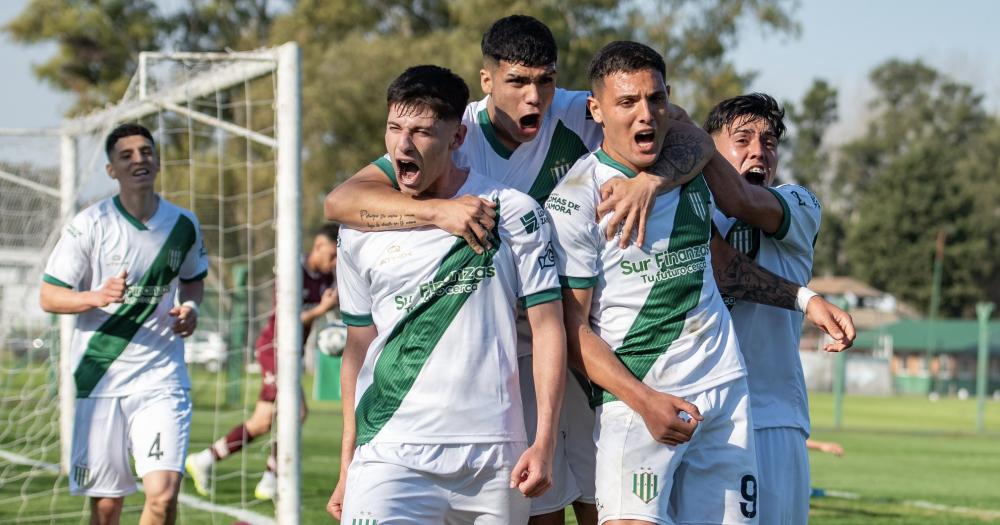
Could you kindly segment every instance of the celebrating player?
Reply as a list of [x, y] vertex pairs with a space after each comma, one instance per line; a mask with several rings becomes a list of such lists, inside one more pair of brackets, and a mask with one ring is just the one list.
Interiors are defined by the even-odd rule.
[[[516, 15], [497, 20], [482, 37], [483, 67], [480, 72], [481, 86], [487, 97], [466, 107], [462, 122], [469, 131], [454, 157], [455, 163], [510, 186], [543, 203], [557, 182], [577, 159], [599, 146], [603, 133], [589, 116], [586, 93], [556, 89], [557, 47], [551, 32], [543, 23], [531, 17]], [[493, 228], [495, 211], [492, 202], [469, 195], [453, 199], [412, 199], [393, 189], [396, 173], [388, 159], [384, 158], [367, 167], [332, 192], [326, 200], [327, 218], [364, 230], [373, 231], [419, 226], [435, 226], [460, 236], [478, 251], [488, 244], [486, 232]], [[532, 500], [532, 524], [564, 523], [563, 509], [572, 502], [581, 525], [596, 524], [594, 485], [593, 411], [588, 405], [589, 386], [584, 379], [572, 378], [567, 382], [553, 469], [553, 489]], [[614, 181], [603, 191], [610, 197], [603, 203], [601, 212], [616, 209], [606, 231], [616, 232], [619, 224], [638, 228], [642, 236], [646, 206], [658, 192], [692, 178], [709, 157], [691, 158], [681, 162], [665, 162], [658, 165], [655, 176], [647, 172], [629, 181]], [[532, 382], [531, 333], [522, 317], [518, 324], [522, 395], [529, 438], [534, 435], [534, 386]]]
[[[276, 371], [276, 358], [274, 344], [276, 321], [276, 314], [273, 310], [267, 324], [261, 332], [255, 346], [257, 361], [261, 367], [263, 384], [253, 412], [249, 419], [233, 428], [224, 436], [215, 441], [212, 446], [188, 457], [185, 463], [186, 471], [190, 475], [199, 494], [207, 496], [211, 490], [211, 470], [214, 463], [232, 455], [259, 436], [269, 433], [275, 414], [275, 402], [277, 394]], [[301, 319], [303, 326], [303, 343], [307, 339], [313, 322], [338, 306], [338, 294], [334, 285], [334, 271], [336, 266], [338, 229], [333, 223], [322, 227], [314, 238], [311, 251], [302, 261], [302, 299], [304, 304]], [[265, 473], [255, 488], [255, 498], [263, 500], [273, 499], [276, 492], [276, 443], [272, 442], [270, 454], [267, 460]], [[303, 401], [301, 418], [303, 423], [307, 414], [307, 407]]]
[[[714, 219], [715, 225], [730, 245], [744, 253], [762, 267], [804, 287], [812, 276], [813, 248], [820, 227], [821, 209], [818, 199], [807, 189], [791, 183], [771, 188], [778, 165], [779, 143], [784, 132], [783, 111], [772, 97], [758, 93], [725, 99], [710, 111], [703, 128], [713, 136], [718, 153], [706, 170], [706, 179], [719, 203]], [[810, 488], [809, 465], [806, 440], [810, 429], [806, 386], [798, 353], [802, 322], [802, 313], [737, 300], [731, 311], [733, 323], [746, 363], [760, 482], [760, 524], [805, 524], [808, 519]], [[737, 206], [735, 200], [742, 200], [749, 205]], [[745, 197], [738, 199], [736, 193], [745, 193]], [[721, 212], [731, 210], [731, 218]]]
[[51, 313], [78, 314], [72, 349], [77, 397], [71, 455], [70, 492], [91, 497], [91, 524], [118, 524], [125, 496], [136, 491], [128, 456], [131, 450], [137, 474], [142, 478], [145, 501], [140, 524], [174, 523], [183, 462], [187, 449], [191, 418], [190, 386], [181, 339], [195, 331], [208, 262], [196, 216], [170, 203], [155, 193], [154, 184], [160, 165], [151, 133], [140, 125], [128, 124], [117, 127], [106, 139], [107, 173], [118, 182], [119, 195], [98, 202], [78, 214], [64, 231], [48, 261], [41, 290], [41, 308]]
[[[343, 367], [344, 425], [342, 473], [327, 508], [344, 522], [453, 523], [504, 524], [527, 522], [530, 498], [548, 489], [565, 375], [565, 344], [559, 288], [547, 217], [533, 199], [476, 172], [460, 170], [451, 159], [467, 134], [460, 118], [469, 98], [465, 82], [448, 70], [434, 66], [419, 66], [408, 69], [388, 87], [387, 156], [382, 161], [407, 197], [417, 200], [468, 195], [493, 202], [498, 216], [490, 234], [489, 247], [479, 253], [444, 230], [423, 228], [367, 233], [343, 228], [337, 269], [343, 316], [350, 329]], [[525, 308], [532, 331], [537, 406], [536, 439], [527, 447], [519, 387], [514, 311], [517, 301]]]
[[[666, 132], [669, 108], [663, 58], [651, 48], [634, 42], [615, 42], [602, 49], [590, 64], [591, 112], [606, 132], [600, 149], [577, 162], [547, 201], [557, 240], [558, 265], [564, 285], [567, 331], [571, 356], [580, 361], [588, 376], [604, 390], [598, 398], [597, 447], [597, 504], [602, 522], [752, 523], [757, 513], [756, 463], [750, 427], [745, 374], [727, 310], [720, 297], [711, 271], [714, 261], [720, 288], [747, 299], [793, 308], [799, 287], [751, 265], [747, 258], [728, 247], [720, 237], [712, 235], [712, 197], [703, 176], [656, 198], [650, 215], [645, 242], [640, 245], [606, 239], [602, 232], [610, 217], [595, 220], [603, 184], [615, 177], [630, 177], [657, 161]], [[836, 308], [816, 298], [809, 317], [837, 336]]]

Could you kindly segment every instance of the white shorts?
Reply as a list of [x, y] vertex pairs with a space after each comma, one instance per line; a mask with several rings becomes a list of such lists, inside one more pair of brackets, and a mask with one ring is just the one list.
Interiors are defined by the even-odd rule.
[[754, 434], [759, 472], [760, 494], [759, 499], [761, 507], [759, 518], [760, 525], [804, 525], [808, 522], [809, 500], [811, 494], [809, 461], [806, 443], [806, 435], [802, 429], [790, 427], [756, 429]]
[[75, 413], [71, 458], [70, 489], [72, 494], [96, 497], [120, 497], [136, 492], [136, 483], [129, 464], [129, 453], [134, 458], [136, 472], [140, 478], [153, 471], [169, 471], [182, 472], [188, 445], [192, 413], [192, 406], [187, 390], [175, 389], [146, 391], [123, 397], [102, 397], [77, 399]]
[[348, 471], [342, 523], [391, 525], [446, 524], [506, 525], [528, 522], [529, 500], [516, 489], [510, 489], [511, 471], [526, 447], [524, 442], [459, 445], [434, 445], [379, 443], [363, 445], [357, 449]]
[[[553, 474], [553, 485], [541, 496], [531, 499], [531, 516], [551, 513], [562, 509], [576, 501], [595, 503], [595, 476], [596, 448], [592, 437], [596, 416], [589, 403], [589, 393], [585, 391], [581, 382], [571, 371], [567, 371], [566, 386], [560, 417], [558, 434], [552, 462]], [[536, 399], [532, 370], [532, 356], [529, 354], [518, 358], [521, 394], [525, 421], [529, 442], [533, 442], [537, 424]]]
[[595, 435], [597, 442], [597, 503], [600, 523], [615, 519], [632, 519], [667, 525], [680, 524], [745, 524], [757, 522], [757, 470], [754, 444], [749, 417], [747, 381], [743, 377], [703, 392], [687, 396], [686, 400], [698, 406], [704, 418], [689, 442], [675, 447], [656, 442], [649, 433], [641, 417], [622, 402], [617, 401], [598, 406], [598, 420]]

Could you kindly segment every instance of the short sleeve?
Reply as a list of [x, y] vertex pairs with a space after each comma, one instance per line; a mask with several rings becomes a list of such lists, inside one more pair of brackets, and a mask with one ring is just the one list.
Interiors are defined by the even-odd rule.
[[603, 137], [603, 130], [593, 119], [588, 107], [587, 100], [590, 94], [588, 91], [560, 91], [560, 102], [555, 109], [559, 113], [555, 116], [564, 122], [568, 128], [578, 135], [589, 151], [593, 151], [600, 147]]
[[92, 227], [88, 219], [81, 214], [73, 218], [70, 224], [65, 227], [47, 262], [43, 278], [44, 282], [69, 289], [82, 290], [84, 282], [89, 280], [94, 243]]
[[556, 259], [552, 241], [550, 219], [544, 209], [528, 196], [512, 190], [506, 190], [506, 197], [501, 200], [500, 213], [503, 218], [501, 226], [510, 245], [518, 275], [518, 288], [517, 293], [522, 307], [528, 308], [551, 301], [562, 300], [556, 268]]
[[392, 161], [388, 154], [386, 154], [372, 162], [391, 182], [393, 188], [399, 190], [399, 187]]
[[822, 208], [818, 199], [807, 189], [801, 186], [790, 184], [785, 184], [768, 190], [779, 200], [784, 212], [782, 222], [779, 228], [771, 237], [776, 241], [794, 251], [801, 253], [811, 253], [821, 222]]
[[179, 273], [179, 277], [182, 282], [191, 282], [204, 279], [208, 273], [209, 264], [207, 252], [204, 244], [204, 240], [198, 219], [192, 214], [189, 218], [192, 220], [195, 233], [195, 241], [189, 250], [183, 262]]
[[342, 319], [347, 326], [369, 326], [374, 324], [371, 312], [372, 306], [370, 284], [359, 268], [357, 257], [358, 232], [342, 227], [338, 239], [337, 276], [337, 287], [339, 294]]
[[546, 203], [546, 209], [551, 217], [558, 273], [562, 287], [582, 289], [596, 287], [600, 266], [600, 256], [602, 245], [602, 238], [599, 231], [599, 226], [595, 220], [597, 196], [594, 186], [576, 183], [575, 179], [584, 174], [571, 174], [552, 193]]

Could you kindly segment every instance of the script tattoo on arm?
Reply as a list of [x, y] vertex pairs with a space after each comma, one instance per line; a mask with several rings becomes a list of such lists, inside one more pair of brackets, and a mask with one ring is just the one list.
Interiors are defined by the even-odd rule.
[[416, 226], [418, 222], [415, 215], [411, 214], [391, 213], [373, 212], [365, 209], [361, 209], [359, 214], [361, 223], [367, 228], [375, 231], [396, 229]]
[[732, 256], [716, 259], [713, 252], [714, 273], [720, 292], [738, 299], [793, 310], [796, 304], [796, 296], [799, 286], [778, 276], [754, 263], [748, 256], [732, 248], [726, 252]]

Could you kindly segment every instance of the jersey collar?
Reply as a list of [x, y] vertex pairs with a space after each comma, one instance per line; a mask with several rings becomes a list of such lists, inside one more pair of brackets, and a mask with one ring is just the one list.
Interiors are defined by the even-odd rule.
[[637, 176], [637, 173], [614, 159], [603, 150], [603, 147], [594, 152], [599, 162], [610, 167], [614, 168], [622, 173], [628, 178], [633, 178]]
[[506, 160], [510, 158], [514, 152], [508, 148], [501, 142], [491, 121], [488, 114], [487, 108], [484, 107], [477, 115], [477, 121], [484, 136], [495, 152], [501, 157]]

